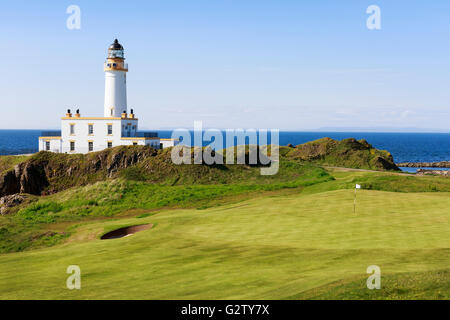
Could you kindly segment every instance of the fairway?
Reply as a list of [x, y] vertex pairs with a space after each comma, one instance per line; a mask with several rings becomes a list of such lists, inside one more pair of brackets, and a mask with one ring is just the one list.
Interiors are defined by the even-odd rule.
[[[399, 193], [363, 190], [358, 191], [357, 211], [353, 212], [353, 190], [339, 190], [310, 194], [306, 188], [303, 193], [268, 196], [201, 210], [193, 209], [161, 210], [143, 218], [111, 218], [79, 224], [67, 243], [49, 248], [0, 255], [0, 299], [241, 299], [358, 298], [384, 299], [397, 298], [450, 298], [450, 285], [448, 274], [450, 259], [450, 193]], [[154, 224], [152, 228], [121, 239], [100, 240], [101, 235], [114, 229], [139, 224]], [[366, 270], [371, 264], [381, 267], [382, 290], [368, 290], [365, 285], [367, 277]], [[68, 265], [78, 265], [81, 269], [81, 290], [67, 290], [66, 285]]]

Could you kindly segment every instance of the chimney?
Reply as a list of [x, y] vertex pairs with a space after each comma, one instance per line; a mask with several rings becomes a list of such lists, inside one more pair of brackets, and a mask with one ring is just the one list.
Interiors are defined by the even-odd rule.
[[131, 119], [134, 119], [135, 118], [134, 111], [133, 109], [129, 110], [131, 111], [130, 115], [129, 115]]
[[78, 108], [76, 111], [76, 112], [75, 116], [79, 118], [80, 116], [80, 112]]
[[66, 115], [66, 117], [72, 117], [72, 114], [70, 109], [68, 109]]
[[127, 114], [126, 110], [124, 110], [121, 115], [122, 120], [123, 119], [126, 119], [127, 118]]

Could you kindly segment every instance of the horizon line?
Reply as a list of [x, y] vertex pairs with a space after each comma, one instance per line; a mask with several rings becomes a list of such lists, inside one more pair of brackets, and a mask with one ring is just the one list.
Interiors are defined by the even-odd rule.
[[[402, 131], [380, 130], [362, 129], [337, 129], [335, 130], [331, 129], [327, 130], [323, 129], [307, 129], [303, 130], [295, 129], [277, 129], [281, 132], [289, 132], [312, 133], [423, 133], [446, 134], [450, 134], [449, 130], [431, 130], [417, 128], [412, 130]], [[61, 130], [57, 128], [36, 129], [38, 128], [30, 129], [12, 129], [0, 128], [0, 131], [36, 131]], [[146, 130], [171, 131], [179, 129], [186, 129], [190, 131], [194, 131], [194, 128], [142, 128], [140, 131]], [[239, 129], [247, 130], [256, 128], [221, 128], [207, 127], [202, 130], [218, 130], [222, 131], [229, 130], [241, 130]], [[277, 128], [261, 128], [263, 129], [272, 130]]]

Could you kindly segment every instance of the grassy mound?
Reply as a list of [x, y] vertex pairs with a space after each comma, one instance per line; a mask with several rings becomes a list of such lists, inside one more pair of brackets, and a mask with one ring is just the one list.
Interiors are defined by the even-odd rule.
[[328, 138], [323, 138], [318, 140], [306, 143], [293, 148], [286, 153], [287, 158], [317, 163], [323, 165], [352, 168], [379, 170], [393, 170], [397, 171], [401, 170], [395, 164], [392, 155], [387, 151], [378, 150], [372, 147], [366, 140], [346, 139], [339, 141]]

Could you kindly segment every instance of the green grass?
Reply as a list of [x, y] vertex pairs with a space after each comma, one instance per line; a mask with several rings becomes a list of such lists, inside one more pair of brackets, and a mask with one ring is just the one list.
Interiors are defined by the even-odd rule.
[[30, 158], [28, 157], [30, 156], [0, 156], [0, 174], [2, 174], [7, 171], [12, 169], [15, 165], [20, 163]]
[[[202, 209], [232, 201], [239, 201], [247, 197], [285, 190], [301, 188], [334, 179], [324, 169], [312, 166], [306, 166], [297, 164], [285, 163], [281, 169], [283, 173], [277, 176], [261, 177], [249, 169], [248, 177], [238, 184], [188, 184], [182, 185], [162, 184], [153, 184], [135, 179], [124, 179], [127, 175], [120, 179], [105, 181], [91, 185], [69, 189], [59, 193], [44, 197], [31, 204], [26, 204], [15, 214], [11, 214], [5, 217], [0, 217], [0, 228], [3, 232], [0, 237], [0, 252], [8, 252], [21, 251], [54, 244], [65, 239], [61, 234], [71, 234], [66, 229], [67, 224], [99, 218], [112, 217], [131, 210], [154, 210], [165, 207], [191, 207]], [[42, 235], [46, 235], [48, 231], [56, 232], [50, 241], [41, 241]], [[62, 227], [53, 228], [53, 225], [64, 223]], [[133, 172], [132, 177], [136, 176]]]
[[[424, 299], [449, 298], [448, 266], [450, 261], [449, 230], [450, 179], [441, 177], [420, 177], [393, 173], [330, 169], [329, 172], [319, 167], [286, 160], [280, 162], [280, 173], [274, 176], [260, 176], [259, 168], [244, 166], [213, 167], [197, 166], [165, 167], [167, 176], [145, 176], [155, 165], [159, 170], [165, 166], [164, 155], [121, 171], [116, 178], [75, 187], [45, 197], [33, 197], [11, 214], [0, 217], [0, 299], [78, 299], [106, 298], [111, 299], [408, 299]], [[116, 228], [152, 222], [154, 228], [123, 239], [100, 241], [99, 236]], [[69, 264], [81, 265], [82, 273], [82, 291], [70, 291], [65, 288], [66, 269]], [[382, 290], [369, 290], [365, 287], [366, 267], [373, 264], [380, 265], [382, 272]], [[353, 192], [356, 182], [366, 189], [358, 191], [357, 213], [353, 213]], [[9, 168], [16, 159], [6, 159], [2, 163]], [[52, 157], [44, 152], [37, 157]], [[101, 176], [85, 180], [94, 182]]]
[[367, 276], [361, 277], [355, 277], [351, 279], [346, 279], [329, 284], [307, 291], [295, 296], [296, 299], [306, 299], [327, 300], [331, 299], [348, 300], [350, 299], [379, 300], [388, 298], [393, 299], [423, 300], [450, 299], [450, 268], [444, 270], [390, 274], [382, 275], [382, 284], [380, 290], [367, 290]]
[[[335, 180], [305, 187], [302, 193], [287, 195], [264, 195], [258, 198], [204, 209], [165, 209], [146, 216], [114, 218], [79, 223], [73, 230], [68, 242], [49, 248], [0, 255], [0, 299], [270, 299], [318, 299], [339, 298], [374, 299], [449, 298], [448, 268], [450, 260], [450, 196], [447, 192], [408, 193], [362, 190], [358, 192], [357, 212], [353, 214], [353, 190], [341, 188], [354, 179], [364, 178], [368, 173], [338, 173]], [[119, 227], [153, 222], [154, 228], [125, 238], [112, 240], [98, 240], [100, 234]], [[382, 290], [371, 291], [364, 287], [368, 265], [379, 265], [382, 275]], [[82, 290], [65, 289], [67, 265], [80, 265], [82, 276]], [[51, 205], [56, 212], [61, 208], [56, 205]], [[46, 210], [44, 205], [35, 210]], [[328, 184], [334, 190], [326, 191]]]

